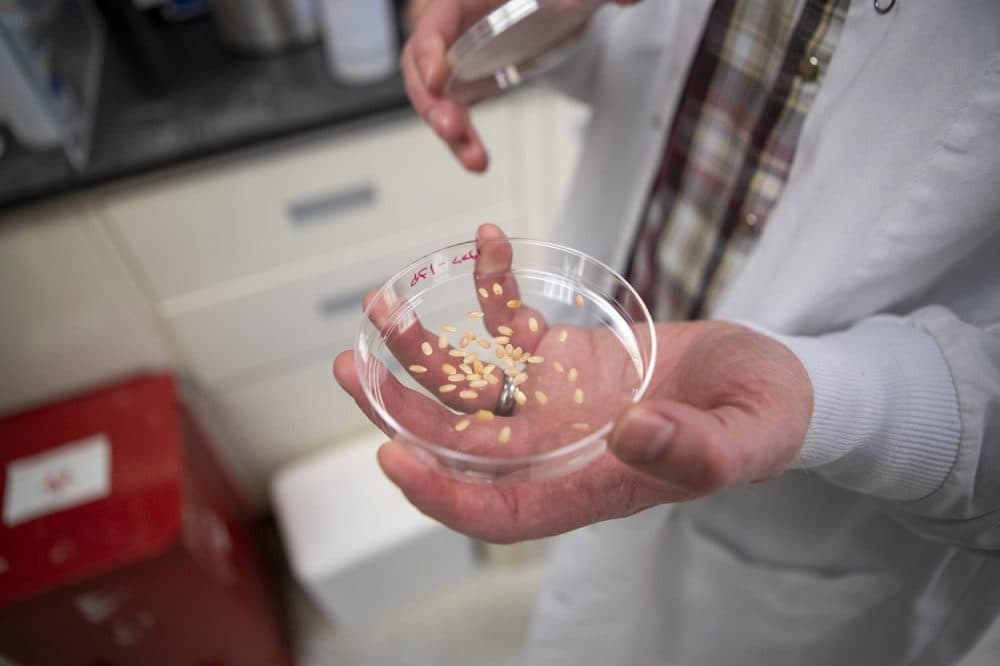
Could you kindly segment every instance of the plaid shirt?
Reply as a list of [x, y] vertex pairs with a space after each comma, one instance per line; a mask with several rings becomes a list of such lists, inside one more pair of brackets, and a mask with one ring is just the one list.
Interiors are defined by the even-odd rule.
[[718, 0], [710, 15], [668, 135], [663, 161], [652, 185], [627, 275], [658, 320], [697, 318], [710, 311], [714, 300], [729, 279], [738, 273], [782, 191], [789, 172], [804, 119], [831, 57], [846, 15], [847, 0]]

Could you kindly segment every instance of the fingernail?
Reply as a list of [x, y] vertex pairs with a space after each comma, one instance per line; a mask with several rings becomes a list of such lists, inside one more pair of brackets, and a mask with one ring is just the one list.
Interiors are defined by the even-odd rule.
[[505, 250], [507, 246], [502, 240], [492, 237], [484, 239], [481, 228], [477, 232], [476, 240], [479, 253], [476, 268], [477, 272], [484, 275], [500, 275], [508, 270], [508, 260]]
[[612, 434], [611, 448], [623, 459], [639, 462], [650, 462], [660, 457], [672, 440], [675, 430], [674, 423], [660, 415], [638, 406], [632, 410]]
[[505, 272], [506, 266], [502, 257], [498, 257], [494, 255], [495, 250], [491, 247], [491, 243], [488, 240], [485, 244], [481, 243], [477, 245], [480, 252], [476, 271], [484, 275], [489, 275], [499, 277]]
[[407, 451], [410, 455], [424, 466], [432, 468], [437, 466], [437, 462], [435, 458], [431, 453], [420, 447], [415, 445], [404, 445]]
[[439, 108], [435, 107], [429, 111], [427, 118], [429, 124], [437, 131], [442, 132], [446, 130], [447, 126], [447, 120], [445, 115]]
[[431, 87], [433, 72], [433, 68], [431, 64], [427, 62], [427, 60], [423, 58], [417, 58], [417, 66], [423, 78], [424, 84], [428, 89]]
[[334, 375], [335, 379], [340, 387], [345, 390], [347, 388], [345, 384], [341, 379], [337, 373], [335, 371]]

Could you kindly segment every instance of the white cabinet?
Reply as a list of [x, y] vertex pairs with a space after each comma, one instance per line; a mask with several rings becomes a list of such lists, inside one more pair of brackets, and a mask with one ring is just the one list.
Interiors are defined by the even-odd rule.
[[333, 359], [337, 353], [350, 347], [351, 340], [343, 340], [288, 365], [279, 372], [266, 375], [240, 385], [212, 390], [209, 394], [206, 406], [226, 434], [228, 443], [233, 447], [252, 492], [261, 492], [272, 473], [286, 463], [337, 443], [344, 437], [376, 431], [352, 399], [336, 382], [332, 373]]
[[430, 130], [411, 115], [347, 130], [314, 134], [264, 153], [252, 152], [109, 194], [106, 205], [109, 221], [143, 271], [159, 298], [167, 299], [316, 257], [332, 262], [360, 255], [375, 256], [407, 230], [446, 226], [465, 229], [471, 234], [478, 222], [486, 220], [516, 221], [520, 209], [516, 187], [516, 167], [510, 155], [516, 132], [517, 115], [513, 106], [495, 105], [476, 116], [490, 143], [495, 165], [482, 177], [466, 174]]
[[473, 119], [491, 155], [491, 167], [484, 176], [465, 173], [440, 141], [413, 114], [395, 114], [333, 131], [323, 131], [114, 185], [36, 212], [11, 214], [17, 218], [0, 226], [0, 278], [4, 279], [0, 407], [37, 402], [112, 377], [170, 363], [172, 349], [189, 398], [222, 447], [222, 455], [258, 498], [274, 470], [291, 460], [369, 427], [360, 411], [334, 381], [330, 367], [337, 352], [352, 347], [360, 324], [362, 296], [408, 263], [443, 245], [471, 239], [478, 223], [497, 222], [514, 236], [548, 237], [556, 199], [565, 185], [567, 129], [551, 94], [529, 90], [477, 108]]
[[428, 128], [410, 113], [331, 132], [321, 132], [260, 151], [252, 151], [107, 190], [102, 196], [106, 224], [153, 293], [156, 308], [208, 407], [200, 411], [217, 417], [230, 443], [230, 458], [239, 459], [253, 490], [260, 490], [276, 467], [366, 426], [364, 416], [335, 383], [330, 368], [336, 352], [352, 347], [360, 325], [362, 296], [411, 261], [444, 245], [473, 238], [478, 223], [497, 222], [513, 235], [538, 237], [547, 233], [533, 174], [543, 169], [537, 154], [551, 144], [537, 139], [542, 108], [530, 92], [476, 108], [474, 121], [492, 157], [489, 171], [481, 176], [465, 172]]
[[166, 319], [182, 351], [190, 361], [191, 372], [202, 382], [213, 385], [228, 385], [286, 366], [302, 356], [336, 344], [344, 349], [352, 347], [360, 325], [362, 298], [371, 290], [379, 287], [394, 272], [423, 254], [449, 243], [465, 239], [466, 233], [434, 234], [423, 232], [405, 245], [406, 249], [374, 257], [359, 257], [338, 262], [334, 268], [291, 282], [278, 284], [249, 293], [243, 293], [213, 305], [167, 314]]
[[0, 399], [0, 412], [5, 413], [147, 368], [163, 367], [172, 363], [168, 348], [156, 327], [154, 315], [103, 232], [83, 205], [61, 204], [22, 211], [0, 218]]

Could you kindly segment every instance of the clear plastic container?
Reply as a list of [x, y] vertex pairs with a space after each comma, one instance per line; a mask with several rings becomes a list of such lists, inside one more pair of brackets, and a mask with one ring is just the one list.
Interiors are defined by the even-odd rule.
[[468, 104], [498, 95], [535, 77], [563, 61], [573, 50], [594, 12], [605, 4], [605, 0], [509, 0], [475, 23], [458, 38], [448, 51], [447, 61], [451, 74], [446, 89], [448, 96]]
[[393, 9], [389, 0], [319, 0], [324, 46], [330, 71], [334, 78], [342, 82], [362, 84], [374, 82], [386, 78], [397, 70], [398, 46]]
[[96, 110], [104, 50], [104, 29], [90, 3], [83, 0], [22, 0], [14, 2], [0, 2], [0, 116], [6, 117], [15, 136], [28, 148], [44, 149], [62, 145], [69, 161], [77, 169], [83, 169], [88, 161], [92, 129]]
[[[489, 273], [478, 259], [484, 249], [471, 242], [449, 246], [419, 259], [392, 277], [371, 299], [365, 313], [355, 353], [361, 384], [385, 430], [395, 439], [421, 449], [445, 471], [458, 479], [497, 482], [550, 478], [578, 470], [604, 452], [609, 431], [624, 409], [642, 397], [650, 381], [656, 345], [652, 318], [630, 285], [606, 265], [577, 251], [553, 243], [512, 238], [499, 250], [513, 254], [509, 270]], [[510, 415], [495, 414], [506, 377], [519, 393]]]

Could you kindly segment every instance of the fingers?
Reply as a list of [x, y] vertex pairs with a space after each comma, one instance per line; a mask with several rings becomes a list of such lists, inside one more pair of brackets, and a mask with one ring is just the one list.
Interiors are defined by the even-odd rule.
[[512, 272], [513, 250], [503, 231], [497, 225], [485, 224], [478, 228], [476, 238], [479, 254], [475, 262], [474, 278], [481, 308], [484, 313], [486, 328], [495, 336], [508, 337], [510, 343], [532, 352], [549, 329], [542, 314], [523, 302], [518, 284]]
[[470, 171], [481, 172], [488, 167], [488, 156], [479, 136], [473, 127], [466, 106], [445, 96], [444, 91], [449, 75], [446, 59], [447, 48], [478, 15], [463, 6], [456, 0], [442, 0], [429, 5], [420, 15], [412, 35], [403, 49], [400, 60], [406, 91], [415, 109], [446, 144], [462, 165]]
[[[435, 440], [440, 438], [442, 431], [448, 428], [450, 412], [423, 395], [403, 386], [387, 371], [383, 369], [383, 375], [386, 379], [380, 387], [380, 397], [387, 412], [395, 416], [398, 423], [400, 415], [410, 415], [415, 418], [408, 419], [402, 425], [422, 438]], [[390, 437], [397, 436], [397, 430], [385, 422], [369, 401], [361, 385], [357, 372], [353, 351], [344, 351], [336, 357], [334, 363], [334, 375], [341, 387], [348, 392], [369, 420]]]
[[462, 31], [478, 19], [483, 12], [468, 7], [460, 0], [439, 0], [428, 5], [419, 15], [407, 45], [412, 51], [415, 66], [427, 90], [432, 94], [439, 94], [443, 90], [449, 74], [445, 58], [447, 48], [457, 40]]
[[682, 403], [666, 400], [649, 400], [632, 407], [619, 421], [609, 438], [609, 449], [623, 461], [648, 474], [699, 495], [706, 494], [732, 485], [754, 481], [758, 471], [768, 468], [768, 437], [758, 417], [736, 407], [725, 406], [707, 411]]
[[489, 165], [489, 157], [480, 136], [472, 124], [468, 109], [460, 107], [462, 116], [459, 121], [464, 129], [464, 134], [457, 140], [448, 144], [450, 149], [460, 162], [467, 170], [477, 173], [485, 172]]
[[334, 375], [338, 383], [352, 398], [368, 419], [385, 434], [391, 437], [395, 435], [394, 430], [385, 423], [373, 408], [365, 395], [356, 372], [353, 351], [348, 350], [340, 353], [335, 359], [333, 369]]
[[391, 441], [379, 449], [378, 460], [386, 476], [397, 485], [412, 504], [428, 516], [462, 533], [494, 543], [509, 543], [555, 535], [595, 522], [630, 515], [661, 502], [687, 498], [685, 494], [674, 491], [664, 484], [638, 473], [611, 455], [606, 455], [585, 468], [561, 479], [523, 483], [491, 484], [461, 482], [448, 476], [427, 459], [427, 454], [418, 449]]
[[557, 529], [558, 516], [523, 512], [521, 504], [525, 486], [501, 486], [489, 484], [459, 482], [449, 477], [427, 461], [419, 450], [393, 441], [382, 446], [378, 453], [378, 461], [387, 477], [401, 489], [409, 501], [423, 513], [455, 530], [474, 537], [497, 543], [506, 543], [547, 535], [551, 529]]
[[407, 30], [412, 32], [412, 30], [420, 16], [427, 8], [432, 5], [433, 0], [407, 0], [403, 13], [403, 20], [404, 26]]
[[439, 368], [450, 359], [453, 363], [456, 359], [449, 357], [450, 348], [446, 340], [442, 343], [441, 337], [424, 328], [413, 312], [402, 313], [408, 307], [400, 301], [389, 302], [390, 299], [377, 297], [377, 291], [367, 293], [363, 303], [364, 309], [369, 319], [386, 339], [386, 344], [392, 353], [417, 381], [433, 392], [441, 382], [435, 383], [435, 376], [427, 372], [432, 368]]
[[420, 104], [424, 107], [423, 111], [416, 107], [426, 122], [445, 143], [449, 149], [466, 169], [478, 173], [485, 171], [489, 163], [489, 158], [479, 134], [473, 126], [468, 108], [463, 104], [449, 98], [430, 95], [424, 91], [416, 90], [413, 82], [407, 82], [407, 90], [413, 100], [425, 98]]
[[[388, 348], [415, 380], [445, 404], [458, 411], [471, 412], [481, 409], [493, 410], [499, 397], [502, 381], [495, 366], [480, 361], [477, 353], [468, 348], [474, 343], [473, 336], [464, 333], [458, 348], [450, 344], [447, 331], [435, 332], [424, 327], [409, 307], [398, 300], [390, 305], [386, 298], [380, 298], [372, 291], [363, 299], [367, 316], [385, 337]], [[402, 314], [404, 307], [411, 311]]]
[[[387, 412], [392, 415], [399, 424], [420, 438], [432, 441], [444, 441], [453, 435], [451, 425], [456, 416], [447, 409], [430, 398], [404, 386], [383, 367], [379, 393], [381, 402]], [[391, 437], [397, 436], [397, 432], [382, 419], [367, 398], [358, 377], [353, 351], [345, 351], [338, 355], [334, 362], [334, 374], [338, 382], [352, 397], [368, 418], [385, 433]]]
[[[379, 394], [382, 406], [406, 432], [423, 440], [457, 452], [499, 459], [527, 455], [533, 451], [534, 442], [529, 435], [529, 423], [523, 418], [490, 418], [486, 420], [470, 415], [456, 414], [426, 396], [404, 386], [390, 374], [386, 373], [379, 387]], [[384, 422], [366, 397], [357, 374], [353, 351], [344, 351], [334, 360], [334, 374], [338, 382], [351, 396], [369, 419], [390, 437], [406, 439], [401, 434]]]
[[[435, 332], [424, 327], [410, 307], [396, 294], [371, 292], [363, 299], [366, 315], [385, 337], [386, 345], [414, 380], [451, 409], [466, 412], [494, 409], [500, 394], [504, 369], [479, 358], [494, 351], [491, 343], [498, 342], [496, 352], [499, 357], [524, 358], [534, 350], [547, 331], [547, 324], [539, 312], [520, 303], [520, 290], [511, 272], [512, 248], [501, 229], [493, 225], [482, 225], [477, 234], [477, 253], [474, 276], [478, 289], [479, 302], [484, 311], [485, 325], [494, 333], [494, 339], [480, 339], [471, 331], [464, 332], [456, 347], [448, 337], [457, 333], [453, 328]], [[525, 356], [510, 356], [507, 345], [521, 349]], [[503, 361], [509, 365], [514, 361]]]

